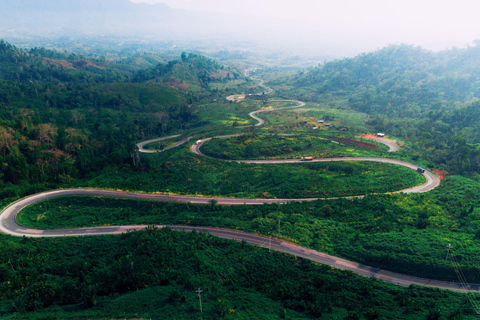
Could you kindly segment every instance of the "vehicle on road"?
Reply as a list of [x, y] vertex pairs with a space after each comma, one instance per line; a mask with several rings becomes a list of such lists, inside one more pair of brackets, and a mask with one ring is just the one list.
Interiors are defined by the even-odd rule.
[[417, 172], [422, 173], [426, 172], [424, 171], [426, 170], [420, 167], [418, 167], [417, 170]]
[[306, 157], [302, 156], [301, 159], [301, 161], [312, 161], [313, 159], [313, 157], [309, 156], [310, 157]]

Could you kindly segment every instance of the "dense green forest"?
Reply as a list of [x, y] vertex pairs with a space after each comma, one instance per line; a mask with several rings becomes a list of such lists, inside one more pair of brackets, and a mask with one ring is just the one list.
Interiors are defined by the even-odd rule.
[[[38, 228], [90, 227], [99, 225], [142, 224], [186, 224], [229, 228], [276, 237], [379, 268], [438, 279], [455, 280], [455, 273], [445, 261], [445, 246], [452, 243], [468, 281], [480, 282], [478, 255], [480, 232], [480, 179], [479, 46], [435, 53], [407, 45], [392, 46], [350, 59], [336, 60], [295, 74], [290, 70], [272, 80], [276, 90], [272, 95], [250, 96], [238, 103], [226, 101], [226, 94], [263, 92], [257, 81], [245, 78], [239, 67], [225, 65], [197, 53], [184, 53], [169, 62], [159, 56], [89, 57], [39, 48], [21, 49], [0, 40], [0, 203], [4, 206], [21, 197], [44, 190], [68, 187], [85, 187], [195, 195], [256, 198], [324, 197], [369, 194], [364, 198], [253, 206], [232, 206], [165, 203], [81, 197], [53, 199], [28, 208], [19, 217], [22, 224]], [[176, 318], [199, 319], [197, 287], [204, 289], [204, 319], [473, 319], [474, 313], [464, 294], [415, 287], [401, 288], [289, 256], [197, 233], [180, 233], [152, 228], [119, 236], [35, 239], [0, 236], [0, 317], [8, 319]], [[410, 169], [385, 164], [348, 162], [267, 165], [226, 162], [231, 159], [294, 158], [302, 156], [388, 156], [407, 160], [430, 169], [442, 169], [451, 174], [437, 189], [425, 194], [383, 194], [423, 183], [423, 177]], [[143, 140], [175, 134], [202, 138], [241, 132], [246, 134], [232, 139], [212, 139], [201, 148], [212, 159], [191, 153], [186, 145], [158, 154], [141, 155], [135, 144]], [[237, 128], [252, 123], [247, 114], [257, 109], [284, 105], [276, 98], [299, 98], [311, 103], [287, 113], [280, 110], [262, 114], [266, 121], [264, 127]], [[401, 152], [387, 154], [385, 146], [371, 143], [371, 149], [359, 135], [382, 131], [402, 145]], [[321, 118], [338, 121], [328, 128], [311, 128]], [[153, 144], [149, 148], [169, 146], [174, 140]], [[278, 132], [301, 134], [281, 137]]]
[[[183, 83], [187, 86], [207, 86], [211, 74], [217, 73], [225, 78], [230, 75], [223, 66], [207, 58], [196, 54], [182, 55], [181, 59], [148, 70], [128, 73], [117, 68], [118, 63], [99, 59], [93, 60], [71, 54], [59, 53], [37, 48], [24, 51], [2, 41], [0, 45], [0, 76], [3, 81], [0, 90], [0, 161], [2, 165], [0, 173], [1, 195], [6, 196], [22, 195], [25, 189], [40, 190], [56, 184], [71, 185], [74, 180], [84, 178], [90, 173], [97, 172], [107, 167], [129, 168], [135, 170], [145, 170], [146, 165], [136, 150], [135, 143], [145, 138], [162, 136], [174, 131], [184, 130], [198, 125], [198, 118], [195, 114], [195, 106], [206, 94], [199, 92], [182, 93], [175, 87], [175, 83]], [[179, 65], [187, 77], [179, 78]], [[160, 75], [156, 70], [166, 70]]]
[[[75, 319], [110, 318], [184, 319], [394, 319], [474, 319], [475, 317], [464, 295], [441, 290], [412, 287], [402, 288], [327, 267], [305, 260], [236, 242], [198, 233], [182, 233], [152, 228], [144, 232], [135, 232], [117, 236], [46, 239], [22, 239], [0, 236], [0, 244], [5, 253], [1, 255], [0, 314], [3, 319]], [[200, 313], [198, 297], [195, 291], [202, 288], [203, 313]]]
[[329, 97], [347, 98], [354, 109], [374, 114], [383, 114], [395, 117], [416, 118], [442, 107], [448, 109], [453, 108], [456, 102], [463, 102], [480, 97], [479, 82], [479, 66], [480, 46], [471, 47], [466, 49], [453, 49], [435, 53], [420, 48], [407, 45], [392, 46], [370, 53], [362, 54], [354, 58], [349, 58], [326, 63], [309, 71], [301, 73], [294, 77], [295, 86], [306, 92], [302, 97], [307, 100], [323, 100]]

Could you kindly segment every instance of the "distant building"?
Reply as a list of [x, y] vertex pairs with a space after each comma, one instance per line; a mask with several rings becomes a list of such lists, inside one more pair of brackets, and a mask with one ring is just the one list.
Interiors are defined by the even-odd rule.
[[323, 125], [328, 127], [332, 124], [328, 123], [324, 123], [325, 124]]
[[377, 137], [385, 137], [385, 134], [383, 133], [377, 133]]
[[313, 127], [311, 128], [313, 129], [317, 129], [319, 128], [315, 126]]
[[318, 120], [318, 123], [324, 123], [324, 120]]
[[348, 131], [348, 128], [344, 127], [342, 127], [341, 126], [340, 131]]

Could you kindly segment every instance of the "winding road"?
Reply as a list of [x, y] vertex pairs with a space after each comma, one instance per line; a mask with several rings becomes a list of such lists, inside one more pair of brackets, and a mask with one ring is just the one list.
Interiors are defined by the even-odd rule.
[[[115, 197], [121, 198], [147, 200], [198, 203], [208, 204], [214, 198], [187, 196], [163, 195], [89, 189], [62, 189], [32, 195], [12, 203], [0, 212], [0, 231], [13, 236], [42, 237], [86, 236], [119, 234], [131, 231], [147, 229], [147, 225], [116, 226], [46, 230], [28, 228], [20, 225], [16, 219], [19, 212], [25, 208], [43, 200], [64, 196], [82, 195]], [[204, 231], [219, 237], [246, 242], [257, 246], [266, 247], [341, 269], [351, 271], [362, 276], [373, 277], [395, 285], [408, 286], [412, 284], [422, 286], [433, 287], [458, 291], [466, 290], [458, 283], [433, 280], [410, 276], [378, 269], [343, 259], [283, 241], [236, 231], [203, 227], [157, 225], [158, 228], [168, 227], [174, 230], [193, 231]], [[282, 203], [320, 200], [318, 198], [302, 199], [247, 199], [215, 198], [217, 204], [230, 205], [255, 205], [269, 203]], [[358, 157], [345, 157], [343, 158], [314, 159], [313, 162], [326, 161], [372, 161], [395, 164], [416, 170], [418, 166], [404, 161], [386, 158]], [[441, 184], [439, 178], [433, 173], [425, 171], [424, 175], [426, 182], [420, 186], [399, 191], [404, 193], [427, 192]], [[163, 150], [148, 150], [143, 147], [150, 143], [180, 137], [180, 134], [141, 142], [137, 145], [140, 152], [151, 153], [160, 152], [181, 145], [194, 137], [186, 138]], [[236, 160], [237, 162], [274, 164], [279, 163], [297, 163], [302, 161], [296, 159], [288, 159], [284, 160]], [[199, 155], [203, 155], [200, 151], [200, 145], [212, 138], [206, 138], [193, 145], [191, 150]], [[251, 117], [259, 122], [255, 126], [263, 125], [263, 120], [254, 115], [271, 110], [261, 110], [250, 113]], [[302, 107], [305, 103], [293, 100], [273, 100], [299, 103], [297, 106], [274, 109], [278, 110]], [[466, 288], [470, 291], [480, 291], [480, 285], [473, 284]], [[222, 138], [232, 137], [236, 135], [229, 135]], [[274, 92], [270, 88], [269, 92]]]
[[[390, 283], [402, 286], [416, 285], [464, 292], [464, 288], [458, 283], [434, 280], [411, 276], [383, 270], [343, 259], [277, 239], [235, 231], [215, 228], [186, 226], [173, 226], [157, 225], [158, 228], [168, 227], [177, 231], [194, 231], [205, 232], [218, 237], [240, 241], [245, 241], [250, 244], [290, 254], [340, 269], [347, 270], [362, 276], [375, 278]], [[46, 192], [24, 198], [8, 206], [0, 214], [0, 231], [14, 236], [39, 237], [91, 236], [98, 235], [112, 235], [146, 229], [148, 225], [138, 225], [120, 226], [43, 230], [29, 228], [19, 225], [16, 220], [17, 214], [23, 209], [40, 201], [62, 196], [84, 195], [117, 197], [131, 199], [191, 202], [195, 198], [189, 197], [166, 196], [112, 191], [81, 189], [65, 189]], [[480, 284], [469, 284], [468, 291], [480, 292]], [[208, 203], [209, 198], [195, 199], [203, 203]], [[230, 204], [239, 204], [235, 202]]]

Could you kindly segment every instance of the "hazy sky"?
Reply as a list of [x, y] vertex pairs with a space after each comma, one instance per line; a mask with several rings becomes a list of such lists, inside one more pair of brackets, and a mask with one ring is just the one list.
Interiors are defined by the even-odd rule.
[[353, 40], [366, 39], [378, 47], [391, 43], [403, 42], [416, 44], [435, 49], [455, 45], [460, 47], [480, 38], [480, 20], [478, 16], [480, 9], [480, 1], [450, 0], [393, 0], [277, 0], [129, 0], [133, 2], [164, 3], [173, 8], [178, 8], [196, 11], [237, 13], [244, 15], [252, 15], [291, 19], [290, 22], [301, 20], [300, 26], [305, 23], [303, 28], [329, 30], [333, 33], [351, 34]]

